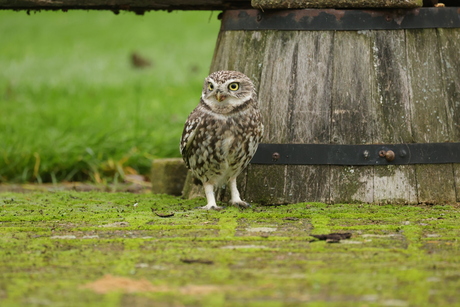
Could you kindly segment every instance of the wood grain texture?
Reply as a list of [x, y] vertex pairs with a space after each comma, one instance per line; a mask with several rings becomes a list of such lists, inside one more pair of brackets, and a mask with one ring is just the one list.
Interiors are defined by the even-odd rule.
[[291, 72], [296, 65], [296, 54], [298, 51], [295, 42], [297, 38], [297, 32], [293, 31], [278, 32], [276, 31], [268, 31], [269, 33], [267, 37], [264, 61], [266, 64], [263, 68], [259, 90], [259, 103], [265, 127], [263, 142], [268, 143], [285, 143], [290, 142], [289, 135], [290, 130], [289, 125], [288, 106], [292, 89], [291, 84], [292, 79]]
[[[373, 90], [372, 101], [374, 105], [375, 117], [373, 136], [373, 143], [413, 143], [411, 124], [410, 87], [407, 69], [407, 62], [405, 44], [405, 31], [372, 31], [372, 53], [373, 69], [371, 78]], [[405, 166], [387, 166], [375, 167], [374, 180], [374, 203], [417, 203], [417, 196], [415, 172], [415, 165]]]
[[440, 52], [442, 63], [441, 70], [442, 68], [442, 78], [444, 85], [447, 107], [448, 128], [450, 133], [450, 141], [456, 141], [460, 140], [460, 29], [437, 29], [437, 32], [439, 40]]
[[[373, 122], [375, 122], [372, 100], [371, 67], [372, 66], [370, 49], [371, 43], [370, 37], [367, 32], [343, 31], [336, 33], [334, 41], [334, 60], [331, 123], [331, 144], [367, 144], [372, 143]], [[373, 202], [373, 166], [350, 167], [331, 166], [331, 202]]]
[[445, 142], [449, 141], [449, 131], [447, 123], [446, 100], [444, 87], [442, 78], [441, 61], [437, 35], [435, 29], [424, 29], [422, 30], [416, 30], [406, 31], [406, 36], [408, 60], [408, 67], [411, 85], [411, 117], [412, 129], [415, 143]]
[[[297, 49], [294, 43], [296, 40], [297, 32], [285, 32], [267, 31], [267, 35], [265, 41], [265, 49], [262, 53], [264, 56], [260, 82], [258, 90], [259, 105], [264, 123], [264, 132], [263, 143], [284, 143], [289, 142], [288, 111], [288, 106], [291, 89], [291, 69], [296, 65], [294, 60]], [[270, 204], [287, 203], [286, 188], [286, 182], [290, 179], [286, 177], [287, 166], [273, 166], [265, 167], [252, 165], [249, 170], [248, 177], [248, 184], [245, 196], [249, 199], [256, 199], [260, 197], [260, 193], [267, 193], [267, 201], [262, 198], [263, 202], [269, 201]], [[262, 181], [264, 186], [260, 187]]]
[[[296, 47], [291, 74], [290, 89], [290, 95], [288, 103], [288, 137], [291, 143], [310, 143], [327, 144], [330, 140], [330, 125], [332, 78], [333, 48], [334, 32], [302, 31], [297, 33], [294, 43]], [[313, 201], [330, 202], [330, 166], [318, 166], [300, 165], [288, 167], [287, 172], [286, 190], [287, 198], [292, 202]]]
[[456, 201], [459, 202], [460, 202], [460, 164], [455, 164], [453, 165], [454, 173], [454, 178], [455, 180], [454, 185], [455, 183]]
[[291, 9], [314, 8], [414, 8], [423, 6], [423, 0], [407, 0], [403, 1], [399, 0], [252, 0], [251, 3], [254, 8], [267, 9]]
[[286, 191], [286, 181], [289, 180], [286, 176], [287, 166], [283, 165], [252, 165], [250, 164], [247, 171], [247, 185], [244, 193], [244, 197], [246, 201], [271, 205], [293, 203]]
[[380, 204], [394, 203], [405, 204], [417, 204], [418, 200], [417, 195], [417, 188], [415, 172], [415, 165], [389, 165], [385, 166], [374, 166], [374, 202]]
[[[284, 32], [268, 31], [265, 44], [266, 48], [264, 62], [271, 65], [264, 65], [259, 90], [259, 102], [265, 122], [264, 143], [295, 143], [312, 142], [321, 143], [329, 141], [330, 101], [330, 86], [324, 79], [331, 80], [331, 71], [330, 64], [333, 33], [299, 32]], [[268, 189], [268, 194], [263, 201], [273, 203], [299, 202], [307, 199], [329, 201], [329, 166], [260, 166], [252, 165], [248, 172], [248, 180], [247, 199], [259, 199], [261, 191]]]
[[[450, 133], [450, 141], [455, 142], [460, 141], [460, 29], [437, 29], [439, 41], [441, 58], [442, 60], [442, 74], [446, 96], [448, 125]], [[457, 202], [460, 202], [460, 164], [454, 164], [454, 173], [456, 192], [456, 198]]]
[[[446, 93], [443, 78], [440, 51], [436, 29], [406, 30], [406, 45], [409, 75], [411, 86], [411, 116], [412, 132], [415, 143], [423, 143], [446, 142], [451, 140], [447, 115]], [[455, 202], [456, 198], [454, 184], [453, 167], [450, 163], [446, 165], [416, 165], [416, 171], [418, 198], [418, 203], [432, 203]]]
[[297, 47], [295, 70], [291, 72], [291, 82], [290, 100], [288, 104], [288, 115], [289, 129], [288, 134], [291, 143], [313, 143], [322, 144], [330, 142], [331, 101], [333, 69], [333, 52], [334, 32], [330, 31], [326, 32], [313, 31], [298, 32], [295, 43]]
[[394, 31], [372, 31], [372, 50], [373, 70], [372, 74], [374, 111], [375, 110], [374, 143], [410, 143], [414, 142], [411, 126], [410, 84], [407, 69], [407, 62], [405, 44], [405, 31], [396, 30]]

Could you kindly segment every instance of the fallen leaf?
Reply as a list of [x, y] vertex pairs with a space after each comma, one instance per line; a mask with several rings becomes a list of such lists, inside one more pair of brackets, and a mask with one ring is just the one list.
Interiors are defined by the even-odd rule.
[[175, 213], [170, 213], [166, 214], [155, 212], [156, 215], [163, 218], [166, 218], [174, 216]]

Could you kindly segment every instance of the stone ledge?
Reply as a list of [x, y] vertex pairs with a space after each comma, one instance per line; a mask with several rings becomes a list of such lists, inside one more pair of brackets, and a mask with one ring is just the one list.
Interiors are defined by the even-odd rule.
[[166, 158], [164, 159], [155, 159], [152, 164], [151, 177], [152, 188], [152, 192], [158, 194], [168, 194], [177, 196], [181, 195], [187, 175], [188, 170], [185, 165], [185, 164], [181, 158]]

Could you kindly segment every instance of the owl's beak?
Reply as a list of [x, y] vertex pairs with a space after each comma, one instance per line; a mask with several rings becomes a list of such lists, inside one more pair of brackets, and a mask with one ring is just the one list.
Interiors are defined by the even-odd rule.
[[217, 101], [220, 102], [221, 102], [226, 99], [227, 96], [223, 95], [222, 93], [218, 91], [215, 96], [216, 96]]

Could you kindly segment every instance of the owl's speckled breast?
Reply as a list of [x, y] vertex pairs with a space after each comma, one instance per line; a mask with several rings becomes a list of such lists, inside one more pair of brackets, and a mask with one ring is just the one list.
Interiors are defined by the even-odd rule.
[[224, 118], [219, 115], [210, 115], [203, 118], [201, 123], [197, 130], [191, 145], [189, 163], [193, 173], [197, 178], [203, 181], [209, 181], [213, 178], [216, 183], [224, 181], [229, 178], [238, 175], [248, 164], [255, 152], [260, 141], [263, 127], [260, 123], [260, 115], [257, 109], [252, 109], [245, 112], [245, 116], [233, 116]]

